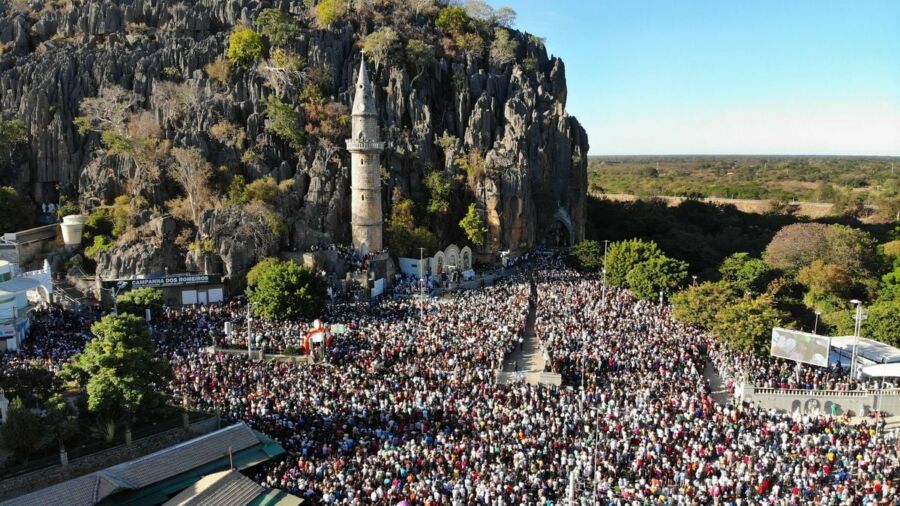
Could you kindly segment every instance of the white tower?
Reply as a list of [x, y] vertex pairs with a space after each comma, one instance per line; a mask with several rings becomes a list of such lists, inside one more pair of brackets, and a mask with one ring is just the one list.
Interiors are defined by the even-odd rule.
[[346, 141], [347, 148], [351, 155], [351, 219], [352, 241], [356, 250], [362, 254], [381, 250], [383, 246], [383, 228], [380, 153], [384, 146], [380, 139], [374, 91], [367, 75], [364, 57], [361, 62], [352, 108], [352, 138]]

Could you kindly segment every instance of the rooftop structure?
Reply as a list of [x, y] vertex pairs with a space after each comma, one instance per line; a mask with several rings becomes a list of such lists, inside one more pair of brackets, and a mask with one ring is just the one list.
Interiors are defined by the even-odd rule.
[[[62, 504], [69, 506], [118, 505], [158, 505], [168, 503], [186, 489], [196, 486], [194, 497], [209, 489], [209, 494], [219, 494], [231, 486], [245, 494], [249, 488], [245, 483], [239, 485], [234, 477], [218, 476], [198, 486], [202, 476], [231, 468], [245, 469], [266, 461], [285, 452], [281, 446], [241, 422], [231, 426], [136, 459], [48, 487], [5, 502], [3, 506], [40, 506]], [[220, 502], [215, 504], [253, 504], [249, 502]], [[188, 502], [182, 504], [214, 504], [205, 502]]]

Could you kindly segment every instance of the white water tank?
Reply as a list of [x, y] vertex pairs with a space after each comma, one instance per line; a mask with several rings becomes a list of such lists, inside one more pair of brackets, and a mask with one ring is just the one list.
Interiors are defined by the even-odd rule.
[[77, 214], [79, 215], [68, 215], [64, 217], [61, 226], [64, 244], [68, 247], [76, 247], [81, 245], [85, 219], [83, 215]]

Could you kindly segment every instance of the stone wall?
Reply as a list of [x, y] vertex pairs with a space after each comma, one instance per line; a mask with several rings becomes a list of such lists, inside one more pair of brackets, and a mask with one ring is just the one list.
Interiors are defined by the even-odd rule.
[[900, 416], [900, 389], [851, 391], [797, 390], [765, 388], [757, 388], [750, 384], [744, 384], [736, 389], [736, 397], [746, 402], [750, 402], [767, 409], [775, 409], [782, 412], [820, 413], [853, 416], [864, 416], [875, 410], [884, 412], [889, 416]]

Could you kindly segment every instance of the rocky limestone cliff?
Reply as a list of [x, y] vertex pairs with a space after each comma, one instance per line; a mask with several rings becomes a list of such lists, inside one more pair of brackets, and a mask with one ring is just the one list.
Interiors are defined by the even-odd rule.
[[[40, 201], [56, 200], [59, 192], [76, 196], [86, 209], [122, 194], [138, 169], [127, 159], [107, 153], [96, 134], [80, 135], [73, 124], [82, 100], [115, 83], [137, 94], [162, 127], [162, 136], [176, 146], [197, 148], [218, 170], [217, 177], [245, 176], [248, 181], [270, 175], [277, 181], [292, 181], [276, 208], [284, 224], [282, 237], [267, 242], [241, 230], [241, 211], [222, 208], [206, 211], [200, 228], [213, 243], [202, 255], [161, 236], [121, 242], [97, 261], [102, 276], [117, 276], [169, 269], [199, 268], [199, 256], [212, 256], [226, 274], [238, 278], [257, 258], [285, 249], [299, 249], [325, 241], [349, 242], [349, 157], [341, 142], [309, 136], [299, 150], [271, 132], [263, 101], [270, 93], [294, 101], [303, 84], [273, 81], [260, 67], [235, 68], [227, 84], [218, 83], [203, 68], [224, 56], [232, 28], [239, 23], [252, 26], [261, 9], [273, 7], [292, 14], [302, 30], [286, 46], [305, 61], [307, 78], [314, 74], [332, 100], [348, 105], [364, 35], [392, 22], [390, 15], [352, 16], [326, 30], [316, 29], [303, 0], [93, 0], [46, 2], [34, 0], [28, 13], [7, 11], [0, 20], [0, 106], [6, 116], [22, 118], [29, 127], [28, 165], [14, 181]], [[371, 69], [386, 148], [383, 158], [385, 216], [389, 216], [393, 199], [410, 197], [442, 242], [465, 242], [457, 224], [468, 203], [475, 202], [487, 217], [489, 232], [487, 251], [527, 248], [562, 233], [577, 241], [583, 237], [588, 142], [584, 129], [566, 111], [565, 66], [560, 59], [548, 56], [540, 39], [512, 30], [517, 46], [514, 62], [497, 66], [485, 54], [464, 56], [436, 48], [436, 58], [418, 75], [400, 54]], [[430, 169], [459, 175], [458, 158], [476, 150], [491, 168], [479, 185], [454, 185], [449, 216], [439, 220], [423, 213], [429, 194], [422, 181]], [[191, 93], [187, 106], [175, 111], [153, 92], [165, 82], [183, 83]], [[240, 146], [227, 146], [210, 136], [210, 128], [223, 119], [240, 126], [246, 138]], [[161, 201], [179, 194], [178, 186], [164, 180], [144, 194]], [[416, 16], [413, 24], [417, 32], [441, 41], [432, 18]], [[154, 213], [164, 212], [164, 202], [155, 202]], [[436, 146], [438, 136], [452, 141]]]

